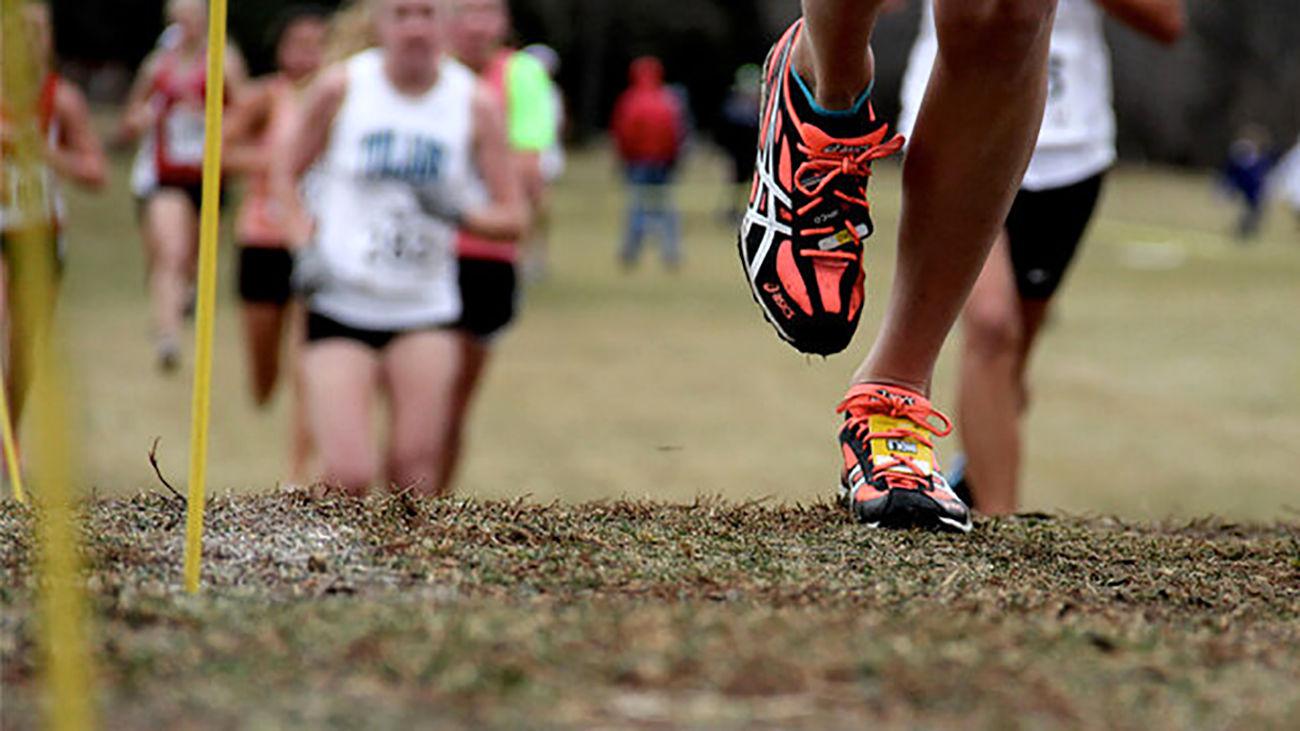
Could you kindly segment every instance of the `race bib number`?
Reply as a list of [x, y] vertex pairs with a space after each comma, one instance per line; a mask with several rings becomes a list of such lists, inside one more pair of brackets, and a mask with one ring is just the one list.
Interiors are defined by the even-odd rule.
[[448, 264], [450, 248], [448, 234], [416, 212], [402, 211], [378, 217], [369, 229], [364, 261], [374, 283], [381, 288], [426, 285], [443, 274]]
[[1070, 96], [1074, 91], [1068, 87], [1068, 60], [1065, 56], [1054, 53], [1049, 56], [1048, 69], [1048, 94], [1044, 113], [1043, 128], [1047, 130], [1070, 130], [1073, 125], [1073, 113]]
[[6, 225], [14, 226], [23, 220], [24, 214], [37, 210], [43, 214], [52, 216], [53, 208], [49, 175], [44, 169], [26, 170], [7, 159], [2, 165], [0, 172], [0, 187], [3, 191], [3, 200], [0, 205], [3, 209]]
[[199, 110], [177, 107], [168, 114], [164, 122], [165, 139], [166, 145], [164, 153], [166, 161], [175, 166], [192, 166], [197, 167], [202, 164], [204, 150], [205, 124], [203, 116]]
[[1048, 98], [1053, 101], [1063, 98], [1065, 93], [1066, 73], [1066, 61], [1061, 55], [1052, 54], [1049, 58], [1048, 65]]

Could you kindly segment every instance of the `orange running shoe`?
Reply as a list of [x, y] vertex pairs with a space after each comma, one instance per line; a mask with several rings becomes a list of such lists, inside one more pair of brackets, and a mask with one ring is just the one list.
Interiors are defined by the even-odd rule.
[[925, 397], [907, 389], [880, 384], [859, 384], [850, 389], [837, 410], [847, 417], [839, 436], [845, 463], [841, 478], [840, 495], [858, 521], [872, 527], [940, 529], [965, 533], [972, 529], [970, 510], [954, 492], [939, 470], [931, 436], [945, 437], [953, 430], [950, 420], [935, 409]]
[[738, 248], [753, 295], [779, 336], [801, 352], [826, 355], [842, 351], [854, 336], [864, 304], [863, 241], [874, 232], [866, 190], [873, 160], [897, 153], [903, 145], [902, 135], [890, 135], [886, 124], [877, 120], [869, 101], [870, 87], [849, 111], [828, 111], [817, 106], [802, 79], [791, 67], [792, 50], [803, 26], [802, 19], [791, 26], [772, 49], [765, 62], [758, 153], [749, 203], [739, 232]]

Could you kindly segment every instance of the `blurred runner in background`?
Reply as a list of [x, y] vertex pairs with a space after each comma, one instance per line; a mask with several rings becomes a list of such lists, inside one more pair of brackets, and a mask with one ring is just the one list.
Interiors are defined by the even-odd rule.
[[270, 162], [276, 150], [289, 143], [287, 133], [302, 91], [322, 66], [329, 27], [328, 9], [318, 6], [305, 5], [288, 8], [275, 23], [274, 36], [276, 71], [252, 84], [243, 103], [228, 117], [223, 158], [226, 171], [246, 176], [246, 186], [237, 219], [236, 233], [239, 249], [237, 280], [242, 309], [250, 382], [254, 403], [263, 407], [269, 404], [281, 372], [281, 354], [286, 330], [290, 335], [290, 373], [294, 391], [289, 478], [295, 485], [306, 479], [311, 446], [296, 363], [302, 337], [302, 314], [291, 303], [292, 254], [285, 220], [270, 188]]
[[[32, 378], [30, 333], [23, 332], [14, 283], [24, 276], [16, 248], [34, 232], [57, 273], [62, 267], [65, 250], [63, 239], [66, 211], [58, 180], [67, 179], [89, 189], [101, 189], [107, 178], [107, 165], [100, 140], [93, 129], [86, 100], [77, 87], [61, 77], [55, 69], [52, 22], [47, 4], [32, 2], [22, 7], [35, 64], [34, 83], [38, 84], [37, 108], [20, 115], [9, 109], [9, 97], [0, 108], [0, 316], [0, 332], [2, 336], [4, 381], [16, 434]], [[37, 169], [21, 169], [20, 157], [12, 146], [20, 143], [26, 131], [15, 127], [25, 120], [34, 120], [44, 148], [37, 153]], [[23, 202], [38, 204], [36, 215], [22, 208]]]
[[[510, 20], [505, 0], [447, 0], [451, 11], [448, 35], [453, 55], [480, 77], [503, 110], [514, 170], [532, 218], [545, 208], [546, 185], [542, 167], [543, 154], [555, 144], [557, 126], [552, 81], [537, 58], [505, 45], [510, 34]], [[451, 485], [462, 452], [464, 423], [494, 343], [515, 317], [519, 296], [520, 242], [529, 232], [510, 240], [488, 240], [468, 230], [459, 236], [459, 281], [463, 310], [456, 327], [460, 356], [451, 399], [453, 433], [448, 442], [441, 484]]]
[[[965, 458], [956, 459], [948, 477], [960, 497], [970, 506], [988, 514], [1014, 513], [1019, 503], [1019, 478], [1022, 452], [1021, 423], [1028, 406], [1028, 361], [1052, 302], [1072, 262], [1095, 211], [1104, 177], [1116, 158], [1110, 55], [1103, 28], [1107, 14], [1158, 41], [1170, 44], [1180, 37], [1185, 23], [1182, 0], [1059, 0], [1049, 46], [1047, 104], [1032, 158], [1003, 227], [976, 282], [962, 314], [963, 334], [957, 418]], [[925, 2], [920, 30], [903, 84], [900, 132], [912, 134], [938, 50], [933, 3]]]
[[1277, 183], [1276, 190], [1278, 195], [1288, 207], [1296, 219], [1296, 223], [1300, 226], [1300, 138], [1279, 164], [1277, 168]]
[[[138, 200], [148, 271], [157, 364], [163, 372], [172, 372], [180, 365], [182, 324], [193, 302], [201, 195], [205, 119], [207, 10], [204, 0], [169, 0], [165, 9], [171, 26], [157, 49], [143, 62], [128, 98], [118, 138], [142, 140], [132, 171], [132, 190]], [[243, 61], [233, 46], [226, 55], [225, 103], [237, 107], [246, 82]]]
[[[455, 429], [447, 396], [458, 371], [458, 340], [452, 328], [461, 317], [462, 305], [457, 279], [456, 241], [458, 229], [489, 239], [513, 240], [526, 230], [527, 214], [498, 106], [491, 91], [465, 67], [442, 53], [447, 7], [441, 0], [377, 0], [370, 6], [377, 46], [327, 68], [308, 88], [272, 170], [272, 182], [295, 244], [307, 244], [295, 265], [295, 284], [307, 292], [308, 321], [302, 366], [313, 438], [323, 461], [325, 483], [362, 495], [379, 479], [392, 488], [429, 496], [446, 493], [445, 442]], [[378, 451], [371, 426], [375, 401], [381, 397], [389, 405], [385, 452]], [[298, 182], [314, 166], [312, 219], [301, 197]]]
[[[539, 168], [543, 182], [548, 188], [562, 177], [566, 167], [565, 134], [567, 123], [566, 105], [563, 92], [556, 80], [561, 62], [559, 54], [547, 44], [535, 43], [521, 49], [540, 63], [550, 78], [552, 109], [555, 137], [553, 143], [540, 153]], [[549, 265], [549, 253], [550, 215], [549, 196], [544, 195], [539, 202], [539, 207], [534, 213], [531, 235], [524, 249], [523, 275], [526, 282], [535, 282], [545, 279]]]

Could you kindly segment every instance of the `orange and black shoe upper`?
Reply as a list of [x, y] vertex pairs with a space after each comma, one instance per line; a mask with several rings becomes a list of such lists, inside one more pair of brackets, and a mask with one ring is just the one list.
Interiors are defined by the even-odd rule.
[[826, 355], [842, 351], [853, 338], [864, 304], [863, 242], [874, 232], [866, 190], [872, 161], [899, 152], [904, 140], [876, 118], [866, 91], [850, 111], [830, 111], [816, 107], [804, 83], [791, 66], [792, 50], [804, 24], [798, 20], [772, 49], [765, 62], [758, 151], [749, 204], [740, 229], [739, 250], [754, 297], [780, 336], [801, 352]]
[[859, 384], [850, 389], [838, 410], [846, 417], [839, 436], [844, 459], [840, 494], [858, 521], [874, 527], [903, 528], [916, 527], [968, 532], [972, 526], [970, 510], [954, 492], [939, 469], [932, 437], [942, 437], [951, 433], [952, 423], [924, 397], [910, 390], [882, 384]]

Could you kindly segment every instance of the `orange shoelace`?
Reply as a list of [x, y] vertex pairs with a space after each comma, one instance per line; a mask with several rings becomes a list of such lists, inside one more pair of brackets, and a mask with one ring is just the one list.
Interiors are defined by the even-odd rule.
[[[843, 176], [864, 180], [871, 175], [871, 162], [895, 154], [904, 146], [905, 138], [901, 135], [896, 135], [889, 140], [855, 154], [849, 152], [814, 150], [801, 142], [796, 147], [808, 158], [797, 170], [795, 176], [795, 188], [812, 199], [799, 209], [800, 216], [826, 201], [823, 193], [831, 182]], [[859, 206], [869, 211], [870, 204], [867, 198], [867, 187], [865, 182], [857, 188], [858, 197], [833, 189], [832, 194], [850, 205]], [[799, 252], [804, 256], [855, 261], [857, 256], [848, 252], [823, 251], [806, 249]], [[824, 227], [801, 230], [802, 235], [829, 235], [835, 233], [836, 227]], [[853, 221], [845, 218], [846, 229], [856, 245], [861, 246], [861, 238]], [[811, 175], [821, 175], [816, 185], [809, 188], [803, 181]]]
[[[844, 428], [849, 429], [864, 443], [880, 439], [910, 439], [932, 450], [934, 446], [929, 436], [944, 437], [951, 433], [953, 426], [948, 417], [933, 408], [927, 400], [901, 390], [877, 384], [863, 384], [852, 388], [837, 409], [837, 413], [848, 414]], [[891, 487], [906, 487], [914, 489], [929, 489], [931, 472], [906, 455], [891, 455], [874, 461], [870, 473], [872, 479], [883, 473], [885, 483]], [[915, 430], [903, 427], [875, 432], [870, 431], [869, 422], [870, 416], [881, 415], [908, 421], [915, 425]], [[901, 466], [906, 470], [895, 470]], [[938, 426], [932, 421], [937, 418]]]
[[[889, 140], [855, 154], [847, 151], [827, 151], [823, 149], [814, 150], [800, 141], [796, 148], [808, 158], [796, 171], [794, 179], [796, 189], [813, 200], [801, 208], [800, 212], [808, 210], [824, 200], [822, 193], [830, 183], [842, 176], [864, 179], [871, 175], [870, 163], [875, 160], [893, 155], [903, 148], [905, 138], [901, 135], [896, 135]], [[831, 193], [848, 203], [870, 209], [870, 205], [866, 197], [866, 187], [865, 183], [858, 188], [859, 198], [837, 190]], [[821, 174], [816, 185], [810, 188], [802, 182], [811, 174]]]

